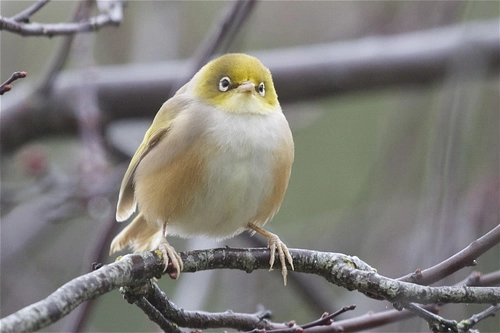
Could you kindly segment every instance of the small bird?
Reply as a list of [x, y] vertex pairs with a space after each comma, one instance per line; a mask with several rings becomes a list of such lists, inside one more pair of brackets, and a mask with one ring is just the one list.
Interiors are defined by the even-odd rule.
[[294, 144], [290, 128], [280, 106], [270, 72], [257, 58], [241, 53], [221, 55], [203, 67], [161, 107], [130, 163], [122, 182], [118, 200], [116, 218], [119, 222], [127, 220], [138, 209], [138, 213], [131, 223], [118, 234], [111, 243], [110, 254], [129, 246], [135, 251], [153, 250], [157, 248], [162, 252], [166, 267], [171, 262], [178, 276], [184, 265], [179, 255], [166, 239], [167, 234], [188, 238], [198, 236], [214, 238], [220, 240], [232, 237], [248, 230], [266, 237], [270, 251], [270, 271], [272, 269], [277, 251], [281, 265], [285, 286], [287, 274], [287, 261], [293, 270], [293, 261], [288, 249], [278, 236], [262, 228], [279, 210], [289, 181], [294, 155]]

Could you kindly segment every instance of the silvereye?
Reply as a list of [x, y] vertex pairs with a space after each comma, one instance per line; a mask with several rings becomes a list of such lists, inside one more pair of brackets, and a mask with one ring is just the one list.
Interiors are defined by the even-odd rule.
[[129, 245], [135, 252], [159, 248], [163, 254], [165, 268], [170, 260], [178, 275], [184, 266], [179, 255], [166, 239], [167, 234], [187, 238], [198, 236], [211, 237], [219, 240], [231, 237], [248, 230], [266, 236], [271, 251], [270, 266], [272, 270], [276, 251], [278, 252], [285, 284], [287, 272], [286, 261], [293, 268], [293, 261], [288, 249], [278, 236], [261, 228], [277, 213], [283, 200], [290, 176], [294, 153], [294, 144], [290, 128], [279, 103], [270, 72], [257, 58], [244, 54], [226, 54], [210, 62], [198, 71], [190, 81], [178, 90], [174, 96], [162, 105], [130, 163], [122, 182], [118, 201], [116, 217], [117, 221], [125, 221], [138, 209], [138, 214], [129, 225], [115, 237], [111, 244], [111, 254]]

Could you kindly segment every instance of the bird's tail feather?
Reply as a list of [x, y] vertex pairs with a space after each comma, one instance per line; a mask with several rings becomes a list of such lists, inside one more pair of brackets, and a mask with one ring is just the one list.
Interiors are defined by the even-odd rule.
[[136, 252], [151, 250], [157, 247], [158, 239], [164, 236], [161, 233], [161, 228], [152, 228], [146, 221], [141, 213], [139, 213], [130, 224], [117, 235], [113, 240], [110, 247], [110, 254], [121, 250], [128, 246]]

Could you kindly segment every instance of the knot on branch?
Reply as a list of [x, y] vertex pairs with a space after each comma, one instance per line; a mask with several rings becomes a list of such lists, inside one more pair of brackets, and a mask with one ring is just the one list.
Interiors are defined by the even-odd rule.
[[126, 301], [130, 304], [132, 304], [144, 297], [147, 298], [154, 290], [151, 279], [147, 279], [144, 283], [130, 286], [122, 287], [119, 289], [123, 296]]

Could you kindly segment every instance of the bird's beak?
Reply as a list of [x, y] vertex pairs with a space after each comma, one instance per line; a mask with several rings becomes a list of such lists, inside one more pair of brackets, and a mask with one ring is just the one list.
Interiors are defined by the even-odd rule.
[[255, 91], [255, 85], [253, 82], [249, 81], [246, 81], [242, 83], [236, 88], [238, 92], [246, 92], [251, 93]]

